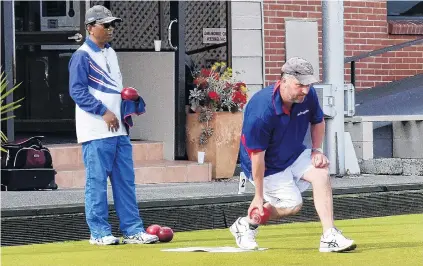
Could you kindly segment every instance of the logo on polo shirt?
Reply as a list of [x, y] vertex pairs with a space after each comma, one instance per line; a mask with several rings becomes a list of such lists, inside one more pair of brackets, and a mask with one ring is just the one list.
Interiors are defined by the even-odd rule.
[[309, 112], [308, 108], [307, 110], [299, 112], [297, 115], [298, 116], [303, 115]]

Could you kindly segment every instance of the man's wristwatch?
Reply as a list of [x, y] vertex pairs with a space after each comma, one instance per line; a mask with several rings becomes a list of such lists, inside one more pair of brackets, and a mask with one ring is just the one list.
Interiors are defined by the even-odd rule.
[[323, 153], [323, 149], [319, 148], [312, 148], [312, 152], [318, 152]]

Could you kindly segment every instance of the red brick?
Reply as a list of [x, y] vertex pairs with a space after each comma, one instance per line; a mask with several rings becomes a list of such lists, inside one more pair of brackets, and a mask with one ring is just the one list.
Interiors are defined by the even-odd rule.
[[381, 45], [381, 41], [378, 39], [366, 39], [366, 44], [370, 44], [378, 46], [380, 48], [384, 47]]
[[284, 23], [284, 19], [280, 17], [269, 17], [268, 19], [269, 23], [276, 23], [280, 24], [278, 23], [282, 24]]
[[264, 13], [264, 17], [270, 17], [274, 16], [272, 17], [276, 16], [276, 11], [272, 10], [264, 10], [263, 13]]
[[402, 58], [396, 57], [391, 57], [393, 58], [389, 58], [389, 63], [391, 64], [395, 64], [402, 63]]
[[[308, 1], [303, 1], [297, 0], [299, 1], [293, 1], [293, 3], [300, 6], [301, 7], [305, 6], [309, 6], [309, 5]], [[312, 6], [311, 4], [310, 6]], [[308, 11], [310, 11], [309, 9]]]
[[359, 36], [355, 36], [351, 38], [365, 38], [363, 39], [370, 38], [375, 38], [375, 33], [363, 32], [355, 32], [353, 33]]
[[286, 17], [294, 17], [294, 16], [292, 11], [287, 11], [281, 10], [276, 12], [276, 16], [285, 18]]
[[403, 51], [397, 51], [396, 53], [395, 51], [395, 56], [398, 57], [407, 57], [409, 56], [409, 52]]
[[388, 75], [382, 76], [382, 79], [380, 80], [387, 82], [394, 80], [392, 76]]
[[395, 64], [395, 68], [398, 69], [402, 70], [409, 69], [410, 69], [410, 64]]
[[274, 62], [266, 62], [266, 65], [265, 63], [266, 68], [278, 67], [278, 63]]
[[423, 72], [423, 64], [409, 64], [409, 68], [412, 69], [421, 70], [419, 71]]
[[268, 35], [273, 36], [280, 36], [282, 33], [280, 31], [274, 30], [269, 30]]
[[[308, 14], [309, 18], [317, 18], [321, 19], [321, 15], [322, 17], [321, 13], [310, 13]], [[321, 26], [321, 21], [320, 24]], [[320, 29], [321, 31], [321, 28]]]
[[266, 45], [266, 48], [279, 49], [284, 49], [283, 45], [281, 43], [277, 43], [273, 42], [271, 43], [266, 43], [270, 46], [268, 48]]
[[264, 29], [267, 30], [277, 29], [277, 24], [271, 24], [269, 23], [264, 25]]
[[280, 55], [281, 56], [277, 55], [271, 55], [270, 57], [270, 61], [282, 61], [284, 60], [284, 56]]
[[376, 57], [375, 60], [376, 63], [389, 63], [389, 58], [383, 57]]
[[301, 11], [315, 11], [317, 10], [316, 6], [302, 5], [300, 8]]
[[409, 52], [409, 57], [418, 57], [422, 58], [423, 56], [423, 50], [422, 48], [420, 52]]
[[402, 58], [402, 62], [405, 63], [417, 63], [417, 58], [412, 58], [404, 57], [406, 58]]

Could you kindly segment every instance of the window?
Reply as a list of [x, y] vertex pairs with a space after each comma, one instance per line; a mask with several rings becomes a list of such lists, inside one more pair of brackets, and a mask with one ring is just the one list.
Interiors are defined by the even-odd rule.
[[423, 20], [423, 1], [387, 1], [387, 12], [388, 20]]

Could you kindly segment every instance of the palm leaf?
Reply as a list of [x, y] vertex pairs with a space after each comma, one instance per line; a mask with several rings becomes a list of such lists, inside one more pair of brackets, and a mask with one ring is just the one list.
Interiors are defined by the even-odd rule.
[[20, 107], [22, 105], [17, 105], [15, 106], [11, 105], [10, 108], [9, 108], [5, 110], [1, 110], [1, 114], [5, 114], [14, 110]]
[[7, 140], [7, 139], [6, 135], [2, 132], [0, 132], [1, 138], [1, 140], [6, 142]]
[[[18, 85], [19, 87], [21, 83], [20, 83], [16, 85], [9, 90], [5, 93], [3, 95], [3, 87], [2, 90], [1, 89], [2, 93], [0, 99], [2, 100], [6, 99], [6, 97], [10, 94], [17, 88], [18, 88]], [[7, 86], [7, 83], [4, 85]], [[2, 84], [3, 86], [3, 83]]]
[[[5, 134], [1, 131], [0, 130], [1, 139], [1, 143], [7, 142], [7, 138]], [[8, 152], [2, 147], [0, 147], [1, 151], [6, 152]]]
[[14, 102], [12, 102], [10, 103], [0, 107], [0, 110], [1, 114], [4, 114], [13, 110], [21, 106], [21, 105], [16, 104], [18, 103], [24, 99], [25, 98], [22, 98]]
[[8, 116], [10, 117], [5, 117], [0, 119], [0, 121], [4, 121], [17, 117], [15, 116]]
[[[7, 89], [8, 85], [7, 77], [4, 72], [1, 72], [0, 78], [1, 82], [0, 93], [0, 102], [1, 104], [0, 109], [0, 113], [2, 116], [7, 113], [12, 111], [22, 106], [19, 104], [24, 98], [11, 102], [12, 103], [3, 104], [5, 99], [16, 89], [21, 85], [21, 83], [17, 84], [10, 89], [9, 90]], [[8, 141], [7, 136], [0, 129], [0, 135], [1, 135], [0, 139], [2, 144]], [[10, 116], [6, 117], [1, 117], [0, 121], [4, 121], [16, 117], [14, 116]], [[2, 147], [0, 147], [2, 151], [6, 152], [6, 150]]]

